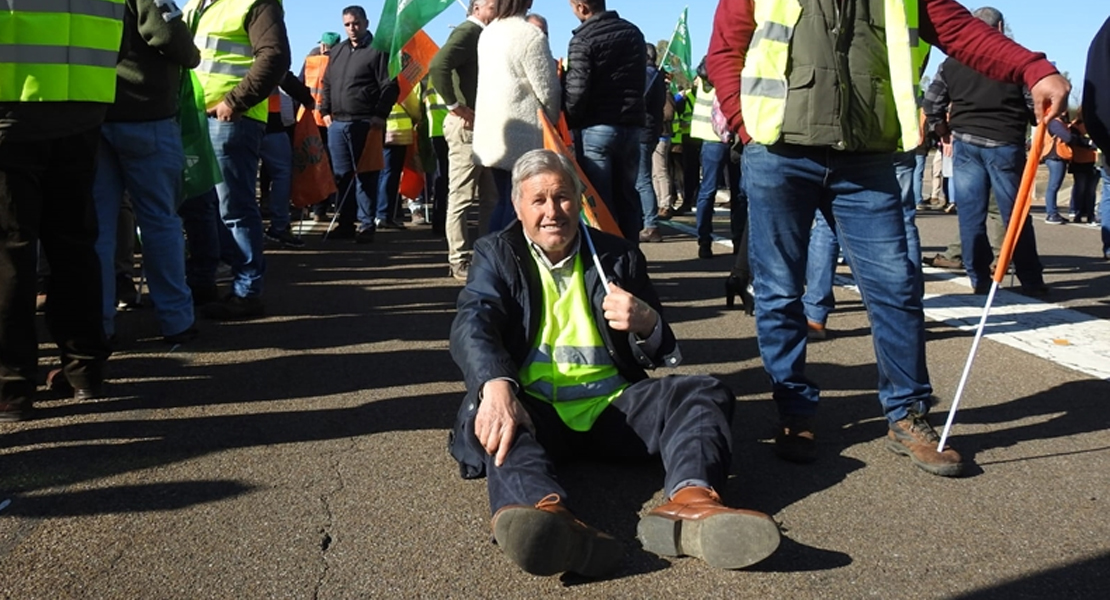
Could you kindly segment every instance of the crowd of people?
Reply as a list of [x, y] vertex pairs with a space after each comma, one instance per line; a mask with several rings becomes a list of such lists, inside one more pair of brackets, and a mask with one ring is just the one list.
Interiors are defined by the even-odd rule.
[[[852, 0], [853, 19], [788, 0], [719, 0], [708, 53], [688, 89], [680, 89], [638, 27], [598, 0], [570, 0], [578, 21], [563, 61], [554, 59], [545, 22], [528, 0], [471, 0], [468, 13], [432, 60], [427, 79], [404, 92], [389, 70], [389, 55], [375, 48], [365, 8], [351, 5], [339, 14], [345, 35], [323, 32], [296, 77], [280, 0], [191, 0], [181, 10], [170, 0], [106, 0], [33, 13], [44, 24], [86, 19], [89, 33], [57, 41], [68, 61], [60, 69], [4, 53], [0, 62], [19, 77], [0, 94], [0, 422], [32, 417], [39, 365], [34, 316], [37, 295], [62, 360], [47, 384], [83, 400], [101, 397], [117, 311], [135, 292], [129, 276], [117, 283], [137, 230], [149, 295], [166, 343], [187, 344], [199, 335], [195, 318], [250, 319], [264, 315], [265, 245], [304, 246], [291, 227], [292, 133], [300, 107], [324, 140], [337, 192], [314, 203], [313, 219], [333, 222], [324, 239], [373, 243], [377, 229], [406, 227], [401, 178], [415, 140], [423, 140], [424, 193], [408, 199], [408, 219], [446, 238], [447, 274], [465, 283], [449, 340], [467, 389], [449, 445], [464, 478], [487, 477], [494, 538], [507, 556], [528, 573], [602, 576], [620, 564], [623, 545], [573, 516], [555, 462], [570, 457], [662, 457], [667, 501], [643, 517], [637, 534], [646, 549], [664, 556], [694, 555], [719, 568], [742, 568], [768, 557], [779, 545], [779, 529], [766, 514], [727, 507], [717, 493], [730, 471], [734, 393], [712, 376], [649, 378], [647, 370], [678, 365], [682, 357], [638, 245], [661, 241], [660, 223], [694, 209], [699, 258], [712, 258], [714, 204], [721, 184], [728, 189], [735, 265], [725, 281], [727, 299], [755, 316], [760, 354], [780, 416], [774, 449], [783, 460], [808, 464], [819, 458], [815, 432], [821, 390], [806, 375], [806, 343], [824, 336], [840, 254], [853, 270], [871, 322], [888, 447], [928, 473], [953, 478], [966, 468], [958, 451], [941, 447], [927, 416], [935, 400], [926, 365], [921, 252], [914, 213], [928, 204], [921, 190], [930, 140], [942, 147], [941, 173], [960, 224], [956, 263], [966, 269], [976, 293], [986, 293], [995, 253], [986, 230], [992, 206], [1004, 226], [1015, 202], [1030, 122], [1051, 121], [1046, 224], [1065, 223], [1055, 198], [1066, 170], [1075, 178], [1069, 219], [1095, 224], [1096, 144], [1106, 140], [1107, 101], [1092, 94], [1086, 114], [1064, 115], [1071, 86], [1044, 57], [1007, 39], [1002, 13], [988, 6], [971, 13], [953, 0], [874, 3]], [[181, 175], [187, 164], [180, 114], [202, 110], [219, 182], [187, 194]], [[1013, 257], [1023, 293], [1047, 295], [1032, 226], [1026, 227]], [[579, 166], [617, 226], [608, 234], [580, 224], [583, 191]], [[931, 44], [949, 55], [924, 93], [918, 87]], [[545, 120], [557, 125], [576, 161], [544, 147]], [[0, 45], [30, 44], [31, 28], [0, 27]], [[231, 288], [221, 295], [216, 282], [221, 263], [230, 268]], [[1110, 260], [1110, 230], [1102, 202], [1103, 254]], [[203, 105], [190, 105], [181, 82], [192, 82]], [[1103, 73], [1110, 57], [1104, 53], [1089, 73]]]

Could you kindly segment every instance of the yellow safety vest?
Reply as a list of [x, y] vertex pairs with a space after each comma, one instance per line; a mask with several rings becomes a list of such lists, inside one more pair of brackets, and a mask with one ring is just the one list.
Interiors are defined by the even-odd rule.
[[[185, 9], [187, 21], [194, 30], [194, 42], [201, 52], [201, 62], [195, 70], [204, 91], [206, 107], [210, 109], [216, 106], [247, 76], [254, 61], [254, 53], [248, 33], [245, 28], [245, 18], [257, 0], [215, 0], [201, 11], [199, 7], [204, 0], [190, 0]], [[265, 123], [267, 119], [267, 101], [263, 101], [248, 110], [244, 116]]]
[[125, 0], [7, 0], [5, 9], [0, 9], [0, 102], [53, 102], [84, 101], [110, 104], [114, 102], [116, 89], [116, 67], [119, 57], [125, 11]]
[[[799, 0], [755, 0], [754, 7], [756, 28], [749, 46], [741, 76], [741, 105], [747, 131], [754, 141], [761, 144], [774, 144], [781, 136], [785, 114], [787, 90], [787, 69], [789, 61], [791, 40], [802, 11]], [[920, 40], [918, 29], [919, 17], [918, 0], [884, 0], [885, 33], [892, 87], [904, 149], [916, 148], [919, 140], [916, 99], [922, 68], [930, 47]]]
[[440, 95], [433, 89], [426, 94], [425, 103], [429, 115], [430, 137], [443, 137], [444, 133], [443, 126], [446, 116], [449, 112]]
[[539, 334], [531, 352], [518, 375], [524, 392], [538, 399], [552, 404], [562, 420], [571, 430], [588, 432], [602, 412], [628, 385], [613, 363], [595, 322], [584, 280], [583, 260], [580, 253], [574, 257], [574, 269], [566, 290], [560, 292], [550, 271], [544, 265], [538, 265], [543, 294]]
[[420, 101], [421, 87], [418, 83], [413, 89], [408, 96], [393, 106], [386, 122], [385, 143], [391, 145], [410, 145], [414, 140], [414, 123], [411, 115], [420, 113]]
[[691, 138], [720, 143], [720, 138], [714, 130], [712, 124], [712, 109], [716, 96], [716, 88], [706, 91], [703, 88], [697, 96], [692, 115], [690, 134]]

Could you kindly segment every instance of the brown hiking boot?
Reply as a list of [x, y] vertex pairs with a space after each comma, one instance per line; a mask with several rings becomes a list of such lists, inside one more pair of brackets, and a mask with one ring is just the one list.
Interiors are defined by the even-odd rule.
[[781, 459], [791, 462], [803, 464], [815, 462], [817, 455], [817, 451], [814, 432], [811, 418], [806, 417], [790, 416], [782, 420], [780, 433], [775, 437], [775, 452]]
[[939, 436], [923, 415], [910, 413], [907, 417], [890, 425], [887, 443], [888, 449], [900, 455], [909, 456], [915, 465], [932, 474], [947, 477], [956, 477], [962, 473], [963, 465], [961, 457], [957, 452], [946, 446], [942, 452], [938, 452]]
[[495, 539], [504, 552], [527, 573], [544, 576], [570, 572], [589, 577], [598, 577], [614, 570], [623, 559], [623, 547], [614, 538], [579, 521], [562, 504], [558, 494], [550, 494], [534, 506], [510, 505], [499, 509], [491, 521]]
[[710, 488], [691, 486], [677, 491], [670, 501], [649, 512], [639, 523], [637, 536], [646, 550], [663, 556], [692, 556], [700, 558], [713, 567], [725, 569], [739, 569], [758, 563], [772, 554], [780, 544], [780, 533], [777, 525], [768, 515], [755, 511], [729, 508], [721, 504], [719, 496]]

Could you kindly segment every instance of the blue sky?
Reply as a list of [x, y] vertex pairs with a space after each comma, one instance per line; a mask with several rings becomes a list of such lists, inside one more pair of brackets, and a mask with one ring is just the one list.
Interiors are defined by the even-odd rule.
[[[1088, 44], [1110, 13], [1110, 3], [1105, 0], [1056, 0], [1047, 4], [1032, 0], [989, 0], [990, 4], [1003, 12], [1016, 41], [1031, 49], [1045, 52], [1061, 71], [1069, 72], [1076, 87], [1081, 86]], [[341, 12], [344, 7], [360, 0], [285, 0], [286, 19], [294, 55], [294, 70], [299, 69], [300, 61], [325, 30], [342, 33]], [[608, 7], [639, 26], [648, 42], [669, 38], [683, 6], [681, 2], [653, 0], [609, 0]], [[568, 0], [535, 0], [533, 10], [548, 18], [553, 54], [564, 56], [572, 30], [579, 24], [571, 13]], [[689, 23], [695, 64], [706, 51], [717, 0], [689, 0]], [[450, 33], [450, 28], [465, 18], [465, 11], [456, 3], [425, 28], [428, 34], [441, 44]], [[381, 0], [361, 2], [371, 19], [371, 29], [375, 27], [382, 8]], [[935, 55], [930, 62], [930, 73], [943, 58]], [[984, 4], [964, 2], [971, 9]]]

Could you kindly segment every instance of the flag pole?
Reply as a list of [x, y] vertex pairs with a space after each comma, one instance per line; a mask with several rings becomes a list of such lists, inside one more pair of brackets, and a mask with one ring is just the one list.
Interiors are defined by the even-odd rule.
[[981, 341], [995, 296], [1001, 282], [1007, 273], [1014, 250], [1029, 214], [1031, 199], [1031, 193], [1044, 141], [1047, 120], [1042, 120], [1034, 132], [1031, 146], [1018, 194], [996, 268], [992, 278], [992, 282], [978, 327], [941, 436], [937, 448], [937, 452], [943, 452], [960, 401], [968, 379], [977, 350]]
[[[680, 18], [676, 25], [668, 42], [667, 48], [664, 52], [663, 56], [660, 61], [659, 66], [665, 69], [667, 62], [667, 58], [671, 53], [671, 49], [674, 39], [678, 32], [679, 27], [683, 20]], [[688, 5], [684, 9], [684, 14], [686, 14], [688, 10]]]
[[469, 15], [469, 7], [462, 1], [464, 0], [456, 0], [457, 2], [463, 9], [466, 14]]

